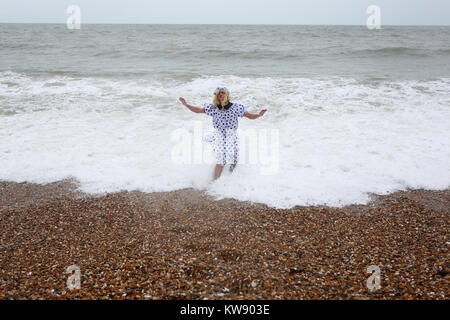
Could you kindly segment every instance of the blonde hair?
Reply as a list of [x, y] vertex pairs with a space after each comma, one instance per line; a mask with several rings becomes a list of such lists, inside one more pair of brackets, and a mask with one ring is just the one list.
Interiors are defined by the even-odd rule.
[[227, 100], [227, 102], [230, 102], [230, 97], [229, 93], [222, 89], [219, 90], [221, 91], [216, 92], [218, 93], [214, 95], [213, 102], [213, 108], [215, 108], [219, 105], [221, 104], [221, 103], [218, 98], [217, 95], [219, 92], [223, 92], [226, 96]]

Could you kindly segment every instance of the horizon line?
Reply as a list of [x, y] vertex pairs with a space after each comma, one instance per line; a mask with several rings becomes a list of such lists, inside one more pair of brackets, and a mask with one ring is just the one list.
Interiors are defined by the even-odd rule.
[[[84, 22], [80, 25], [199, 25], [215, 25], [238, 26], [366, 26], [366, 24], [319, 24], [321, 23], [313, 24], [266, 24], [262, 23], [254, 24], [246, 24], [234, 23], [230, 24], [210, 23], [115, 23], [93, 22]], [[439, 26], [446, 27], [450, 26], [450, 24], [447, 25], [443, 24], [381, 24], [381, 28], [384, 26]], [[66, 25], [66, 22], [1, 22], [0, 20], [0, 24], [62, 24]]]

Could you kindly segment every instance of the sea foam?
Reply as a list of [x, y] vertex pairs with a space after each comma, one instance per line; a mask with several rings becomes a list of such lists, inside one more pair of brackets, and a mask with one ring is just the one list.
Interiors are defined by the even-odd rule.
[[[146, 192], [168, 191], [192, 187], [221, 198], [227, 197], [263, 203], [278, 208], [289, 208], [296, 205], [324, 204], [338, 207], [354, 203], [367, 203], [370, 193], [384, 194], [408, 188], [442, 189], [450, 187], [450, 79], [389, 81], [332, 77], [322, 78], [240, 77], [227, 75], [197, 77], [188, 81], [139, 79], [80, 78], [67, 76], [39, 77], [9, 71], [0, 73], [0, 179], [20, 182], [24, 181], [46, 183], [70, 177], [79, 180], [81, 191], [95, 194], [125, 190], [140, 190]], [[174, 163], [173, 150], [180, 142], [171, 138], [176, 130], [182, 129], [193, 137], [195, 126], [200, 123], [205, 132], [212, 127], [211, 117], [192, 113], [177, 100], [182, 95], [190, 104], [198, 106], [211, 101], [213, 91], [217, 85], [226, 85], [231, 91], [232, 101], [243, 103], [253, 114], [264, 108], [268, 109], [264, 117], [254, 120], [240, 117], [239, 128], [243, 130], [274, 130], [278, 131], [277, 170], [274, 174], [261, 174], [262, 163], [240, 163], [232, 174], [225, 170], [221, 178], [212, 182], [214, 163]], [[242, 159], [248, 150], [241, 149]]]

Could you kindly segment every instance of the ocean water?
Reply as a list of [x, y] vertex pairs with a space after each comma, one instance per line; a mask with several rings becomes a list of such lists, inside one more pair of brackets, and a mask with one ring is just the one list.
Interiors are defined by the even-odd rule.
[[[370, 193], [384, 194], [409, 188], [446, 189], [450, 183], [450, 27], [402, 27], [384, 26], [379, 31], [360, 26], [136, 25], [82, 25], [80, 30], [68, 30], [64, 24], [0, 24], [0, 180], [46, 183], [67, 178], [78, 179], [81, 191], [94, 194], [124, 190], [168, 191], [192, 187], [216, 196], [264, 203], [277, 208], [322, 204], [340, 207], [351, 203], [368, 203]], [[177, 100], [181, 95], [192, 105], [200, 106], [212, 100], [212, 93], [217, 86], [225, 86], [231, 90], [232, 102], [242, 102], [253, 114], [264, 108], [268, 109], [264, 117], [254, 120], [239, 118], [241, 132], [257, 132], [258, 141], [242, 139], [241, 160], [245, 160], [253, 144], [258, 146], [258, 162], [244, 161], [230, 175], [226, 167], [220, 180], [211, 181], [215, 163], [207, 162], [208, 145], [195, 139], [200, 127], [200, 136], [213, 126], [208, 115], [192, 113]], [[179, 149], [203, 152], [201, 162], [195, 156], [181, 163], [176, 159]], [[271, 157], [262, 157], [265, 149]]]

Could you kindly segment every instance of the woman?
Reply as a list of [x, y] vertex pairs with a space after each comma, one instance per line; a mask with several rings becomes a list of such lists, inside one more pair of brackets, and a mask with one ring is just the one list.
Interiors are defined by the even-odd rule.
[[214, 92], [214, 96], [213, 103], [205, 103], [203, 108], [197, 107], [187, 104], [184, 98], [180, 97], [181, 103], [195, 113], [205, 113], [213, 118], [213, 125], [215, 129], [215, 133], [213, 137], [213, 149], [215, 153], [217, 162], [214, 174], [214, 179], [219, 178], [226, 163], [231, 163], [230, 168], [232, 172], [238, 162], [239, 144], [237, 133], [238, 121], [238, 117], [244, 117], [251, 119], [255, 119], [262, 116], [268, 109], [263, 109], [257, 114], [252, 114], [247, 111], [246, 107], [241, 104], [230, 102], [230, 93], [228, 89], [224, 87], [218, 87]]

